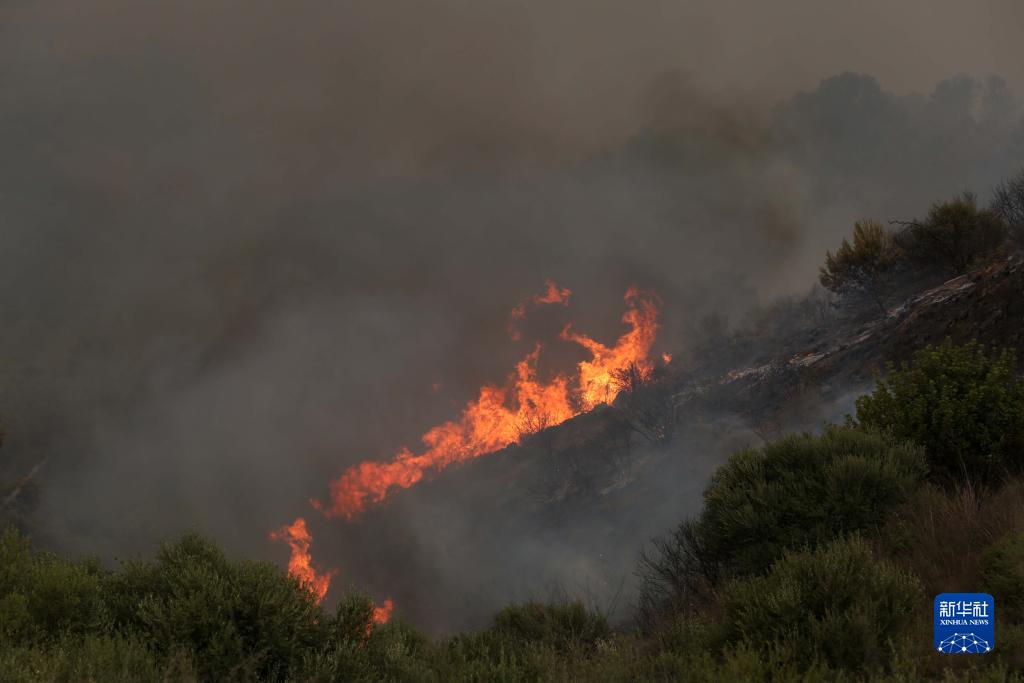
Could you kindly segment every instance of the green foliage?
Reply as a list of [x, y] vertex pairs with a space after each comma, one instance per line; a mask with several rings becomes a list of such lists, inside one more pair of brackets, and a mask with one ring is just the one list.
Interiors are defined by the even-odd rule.
[[136, 640], [116, 636], [88, 635], [80, 639], [67, 638], [39, 647], [0, 645], [0, 667], [5, 683], [34, 683], [40, 681], [70, 683], [134, 683], [140, 681], [164, 681], [168, 683], [192, 683], [197, 680], [188, 660], [184, 658], [162, 663], [145, 644]]
[[102, 570], [92, 562], [71, 563], [46, 553], [32, 553], [26, 540], [11, 527], [0, 538], [0, 636], [17, 641], [33, 642], [53, 639], [66, 634], [83, 634], [104, 629], [108, 621], [109, 614], [103, 599], [102, 586]]
[[887, 378], [878, 380], [875, 392], [857, 400], [857, 421], [863, 426], [886, 431], [898, 438], [911, 440], [925, 447], [932, 469], [941, 475], [990, 479], [1008, 468], [1020, 468], [1024, 442], [1024, 382], [1015, 374], [1016, 360], [1011, 350], [990, 354], [974, 342], [957, 347], [948, 341], [937, 347], [928, 346], [915, 354], [910, 364], [904, 363], [898, 370], [890, 364]]
[[347, 596], [340, 601], [336, 608], [334, 616], [326, 623], [327, 636], [330, 641], [336, 643], [360, 643], [373, 628], [373, 620], [374, 602], [370, 597], [364, 594], [355, 593]]
[[506, 607], [496, 615], [491, 631], [506, 640], [517, 644], [544, 643], [562, 652], [593, 650], [601, 640], [610, 637], [611, 629], [603, 616], [588, 612], [579, 601], [559, 604], [528, 603]]
[[758, 449], [741, 450], [716, 472], [704, 493], [704, 510], [696, 520], [683, 521], [672, 537], [656, 541], [654, 552], [642, 555], [640, 571], [643, 581], [638, 614], [641, 626], [647, 631], [668, 614], [698, 607], [711, 586], [725, 577], [761, 573], [787, 550], [813, 546], [854, 531], [875, 533], [887, 513], [906, 500], [926, 472], [923, 453], [918, 447], [874, 433], [849, 428], [831, 427], [820, 436], [793, 435]]
[[819, 662], [849, 670], [871, 672], [888, 667], [896, 648], [911, 625], [915, 611], [920, 609], [923, 597], [919, 583], [912, 575], [885, 562], [875, 561], [866, 542], [854, 536], [811, 550], [789, 553], [771, 567], [767, 575], [738, 579], [726, 584], [723, 593], [723, 635], [729, 642], [745, 641], [755, 647], [767, 643], [790, 651], [793, 661], [808, 665]]
[[981, 572], [983, 585], [993, 596], [999, 608], [1000, 617], [1018, 622], [1024, 621], [1024, 532], [1019, 531], [1005, 537], [985, 550], [981, 559]]
[[933, 203], [925, 220], [906, 223], [906, 228], [899, 241], [909, 259], [927, 267], [939, 267], [948, 277], [961, 274], [982, 258], [1000, 247], [1007, 238], [1008, 230], [999, 213], [990, 209], [980, 209], [973, 194], [966, 193], [959, 197], [949, 201]]
[[890, 232], [877, 221], [861, 221], [854, 224], [852, 244], [844, 238], [841, 247], [833, 254], [827, 251], [825, 265], [820, 268], [820, 282], [827, 289], [839, 295], [854, 293], [866, 295], [880, 308], [884, 308], [886, 298], [893, 284], [892, 274], [902, 254]]
[[704, 495], [705, 509], [700, 521], [706, 550], [730, 573], [743, 574], [761, 571], [788, 549], [820, 543], [847, 532], [876, 529], [879, 517], [906, 499], [926, 470], [920, 450], [906, 443], [896, 443], [879, 435], [843, 428], [830, 428], [821, 436], [799, 435], [786, 437], [759, 450], [740, 451], [715, 473]]
[[114, 596], [118, 624], [129, 631], [143, 634], [167, 657], [180, 650], [194, 653], [198, 671], [204, 680], [255, 678], [262, 680], [283, 680], [298, 663], [304, 651], [317, 643], [322, 636], [322, 614], [313, 596], [294, 580], [284, 575], [274, 565], [244, 561], [231, 563], [213, 543], [190, 533], [174, 543], [162, 547], [155, 562], [132, 565], [110, 579], [107, 590]]

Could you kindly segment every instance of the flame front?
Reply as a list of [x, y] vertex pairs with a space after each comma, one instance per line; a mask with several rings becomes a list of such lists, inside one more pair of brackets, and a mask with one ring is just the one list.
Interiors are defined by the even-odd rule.
[[657, 335], [658, 301], [654, 296], [632, 287], [627, 290], [625, 297], [628, 308], [621, 321], [631, 326], [631, 330], [620, 338], [614, 347], [608, 347], [585, 335], [572, 333], [571, 324], [562, 329], [562, 338], [579, 344], [588, 350], [593, 356], [592, 360], [580, 362], [578, 368], [578, 382], [582, 410], [590, 410], [602, 403], [612, 403], [621, 387], [615, 380], [615, 373], [634, 366], [643, 378], [649, 376], [654, 364], [647, 357]]
[[331, 580], [337, 571], [333, 569], [323, 572], [318, 572], [312, 565], [312, 558], [310, 552], [312, 538], [309, 532], [304, 518], [300, 517], [290, 524], [270, 533], [270, 539], [284, 541], [289, 545], [291, 552], [287, 573], [296, 578], [316, 596], [318, 602], [322, 601], [328, 590]]
[[[391, 490], [408, 488], [422, 479], [428, 470], [439, 470], [457, 462], [469, 460], [518, 442], [524, 436], [563, 422], [602, 403], [612, 403], [622, 387], [615, 377], [628, 370], [646, 378], [654, 367], [648, 357], [656, 337], [659, 302], [654, 295], [630, 287], [624, 296], [628, 309], [621, 320], [631, 327], [610, 348], [566, 326], [559, 337], [583, 346], [592, 357], [578, 363], [575, 378], [559, 375], [544, 383], [537, 378], [537, 364], [542, 347], [540, 343], [519, 363], [504, 387], [486, 385], [480, 389], [478, 398], [467, 405], [460, 418], [434, 427], [421, 436], [425, 449], [418, 455], [403, 447], [390, 462], [365, 461], [349, 469], [330, 484], [331, 504], [323, 507], [317, 500], [311, 502], [327, 516], [343, 516], [351, 520], [370, 504], [382, 502]], [[285, 540], [292, 551], [287, 570], [322, 601], [337, 570], [316, 571], [309, 551], [313, 540], [303, 517], [269, 534], [272, 540]], [[514, 322], [525, 317], [528, 305], [567, 304], [572, 292], [548, 279], [545, 292], [520, 304], [511, 313], [510, 329], [515, 340], [519, 338]], [[388, 622], [395, 606], [390, 598], [374, 608], [367, 636], [374, 626]], [[672, 357], [665, 354], [662, 360], [667, 364]], [[435, 382], [434, 392], [441, 387]]]
[[[585, 335], [573, 333], [568, 325], [561, 334], [562, 339], [577, 343], [589, 351], [592, 358], [578, 363], [576, 378], [558, 376], [547, 382], [537, 380], [536, 366], [541, 350], [540, 344], [520, 362], [504, 387], [486, 385], [480, 389], [478, 398], [467, 405], [459, 419], [433, 427], [422, 436], [424, 450], [417, 454], [403, 447], [390, 462], [365, 461], [350, 468], [330, 484], [331, 503], [327, 506], [312, 500], [314, 506], [328, 516], [342, 516], [350, 520], [372, 504], [382, 502], [391, 490], [409, 488], [422, 479], [428, 470], [437, 470], [496, 451], [517, 442], [525, 435], [560, 423], [599, 404], [613, 402], [620, 389], [614, 375], [632, 366], [646, 376], [654, 366], [648, 357], [657, 333], [658, 299], [651, 294], [630, 287], [625, 296], [627, 310], [622, 319], [631, 329], [619, 338], [614, 346], [608, 347]], [[535, 303], [564, 303], [572, 292], [549, 281], [547, 292], [534, 298]]]

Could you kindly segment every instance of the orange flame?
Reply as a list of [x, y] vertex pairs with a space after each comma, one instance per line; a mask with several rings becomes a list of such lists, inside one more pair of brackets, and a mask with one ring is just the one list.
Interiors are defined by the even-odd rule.
[[[404, 446], [390, 462], [365, 461], [348, 469], [330, 484], [331, 504], [326, 506], [314, 500], [311, 504], [328, 516], [341, 516], [352, 519], [372, 504], [382, 502], [393, 488], [406, 489], [420, 481], [428, 470], [440, 470], [452, 464], [472, 459], [518, 442], [522, 436], [560, 423], [599, 404], [613, 402], [620, 389], [614, 378], [615, 373], [633, 366], [646, 375], [654, 367], [648, 357], [657, 333], [658, 300], [652, 295], [630, 287], [624, 296], [628, 309], [621, 319], [632, 328], [620, 337], [614, 346], [608, 347], [584, 335], [572, 333], [568, 325], [562, 332], [561, 338], [579, 344], [589, 351], [592, 358], [579, 363], [574, 383], [564, 376], [557, 376], [548, 382], [538, 381], [535, 367], [541, 350], [540, 344], [520, 362], [504, 387], [486, 385], [481, 388], [478, 398], [467, 405], [459, 419], [433, 427], [423, 435], [424, 451], [416, 455]], [[549, 289], [541, 298], [551, 295], [567, 300], [570, 292], [549, 281]]]
[[337, 571], [333, 569], [323, 572], [318, 572], [313, 568], [311, 555], [309, 549], [313, 540], [303, 517], [299, 517], [291, 524], [270, 533], [270, 538], [275, 541], [282, 540], [289, 544], [291, 555], [288, 566], [288, 573], [296, 578], [316, 596], [318, 602], [322, 601], [328, 590], [332, 578]]
[[546, 290], [541, 294], [535, 295], [527, 301], [523, 301], [511, 310], [509, 315], [508, 332], [513, 341], [519, 341], [522, 336], [517, 324], [526, 317], [529, 304], [538, 305], [560, 304], [564, 306], [568, 305], [572, 292], [569, 288], [560, 286], [551, 279], [545, 279]]
[[372, 620], [373, 624], [379, 625], [387, 623], [390, 620], [394, 605], [392, 600], [389, 598], [384, 601], [383, 606], [375, 606], [372, 615]]
[[580, 344], [592, 354], [592, 360], [580, 362], [578, 368], [578, 381], [582, 410], [589, 410], [602, 403], [612, 403], [620, 388], [614, 377], [616, 372], [634, 365], [642, 376], [649, 376], [653, 366], [647, 356], [655, 340], [657, 331], [658, 301], [654, 296], [631, 287], [625, 294], [628, 309], [622, 318], [623, 322], [631, 326], [631, 330], [620, 338], [614, 347], [607, 347], [585, 335], [573, 333], [569, 324], [561, 332], [561, 338]]
[[551, 279], [545, 280], [546, 290], [543, 294], [534, 296], [533, 301], [537, 304], [557, 304], [568, 305], [572, 292], [568, 287], [561, 287]]

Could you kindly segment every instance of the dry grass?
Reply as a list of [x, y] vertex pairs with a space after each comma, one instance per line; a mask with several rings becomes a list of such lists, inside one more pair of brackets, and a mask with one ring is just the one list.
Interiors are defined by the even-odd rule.
[[[980, 568], [981, 554], [989, 546], [1011, 532], [1024, 529], [1024, 480], [1012, 479], [998, 489], [980, 488], [966, 483], [952, 490], [928, 484], [885, 525], [879, 541], [882, 552], [912, 570], [921, 580], [930, 605], [922, 610], [910, 639], [915, 660], [922, 663], [922, 673], [938, 676], [946, 666], [961, 673], [964, 662], [935, 654], [931, 649], [932, 617], [929, 598], [941, 592], [978, 592], [983, 590]], [[1020, 627], [997, 622], [997, 653], [1006, 665], [1013, 667], [1022, 665], [1022, 635]]]
[[951, 490], [928, 484], [888, 522], [881, 535], [883, 551], [911, 568], [922, 581], [926, 591], [931, 593], [978, 590], [980, 579], [980, 557], [984, 549], [1012, 531], [1024, 529], [1024, 481], [1013, 479], [999, 489], [979, 488], [968, 483]]

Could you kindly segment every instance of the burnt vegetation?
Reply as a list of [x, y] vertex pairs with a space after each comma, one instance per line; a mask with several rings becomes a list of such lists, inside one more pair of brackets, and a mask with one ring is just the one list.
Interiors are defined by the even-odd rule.
[[[210, 540], [190, 533], [162, 546], [153, 559], [124, 562], [113, 569], [93, 560], [68, 560], [33, 547], [20, 513], [35, 485], [29, 476], [0, 490], [8, 529], [0, 538], [0, 670], [4, 681], [182, 681], [893, 680], [1019, 680], [1024, 656], [1024, 382], [1014, 349], [948, 341], [902, 349], [902, 362], [882, 365], [844, 424], [829, 424], [813, 433], [782, 433], [784, 405], [801, 409], [811, 387], [787, 387], [774, 410], [736, 409], [765, 443], [738, 450], [710, 477], [700, 512], [642, 547], [636, 569], [640, 589], [628, 621], [614, 621], [576, 601], [518, 603], [502, 610], [483, 629], [441, 638], [430, 638], [401, 618], [375, 625], [371, 598], [350, 592], [328, 610], [301, 584], [272, 564], [231, 559]], [[1024, 172], [999, 186], [988, 208], [968, 194], [932, 205], [922, 219], [888, 224], [866, 220], [854, 224], [852, 236], [824, 258], [819, 288], [760, 310], [735, 326], [718, 316], [704, 319], [689, 359], [653, 370], [631, 365], [614, 376], [619, 398], [591, 421], [597, 426], [572, 438], [543, 424], [523, 424], [522, 439], [547, 465], [535, 493], [546, 505], [567, 498], [598, 500], [606, 487], [629, 476], [640, 452], [678, 448], [680, 406], [723, 382], [706, 380], [761, 356], [812, 344], [823, 327], [884, 318], [893, 306], [945, 280], [974, 277], [1020, 257]], [[989, 591], [999, 606], [995, 652], [975, 661], [945, 658], [930, 649], [930, 596], [955, 587]], [[769, 363], [726, 377], [780, 377]]]

